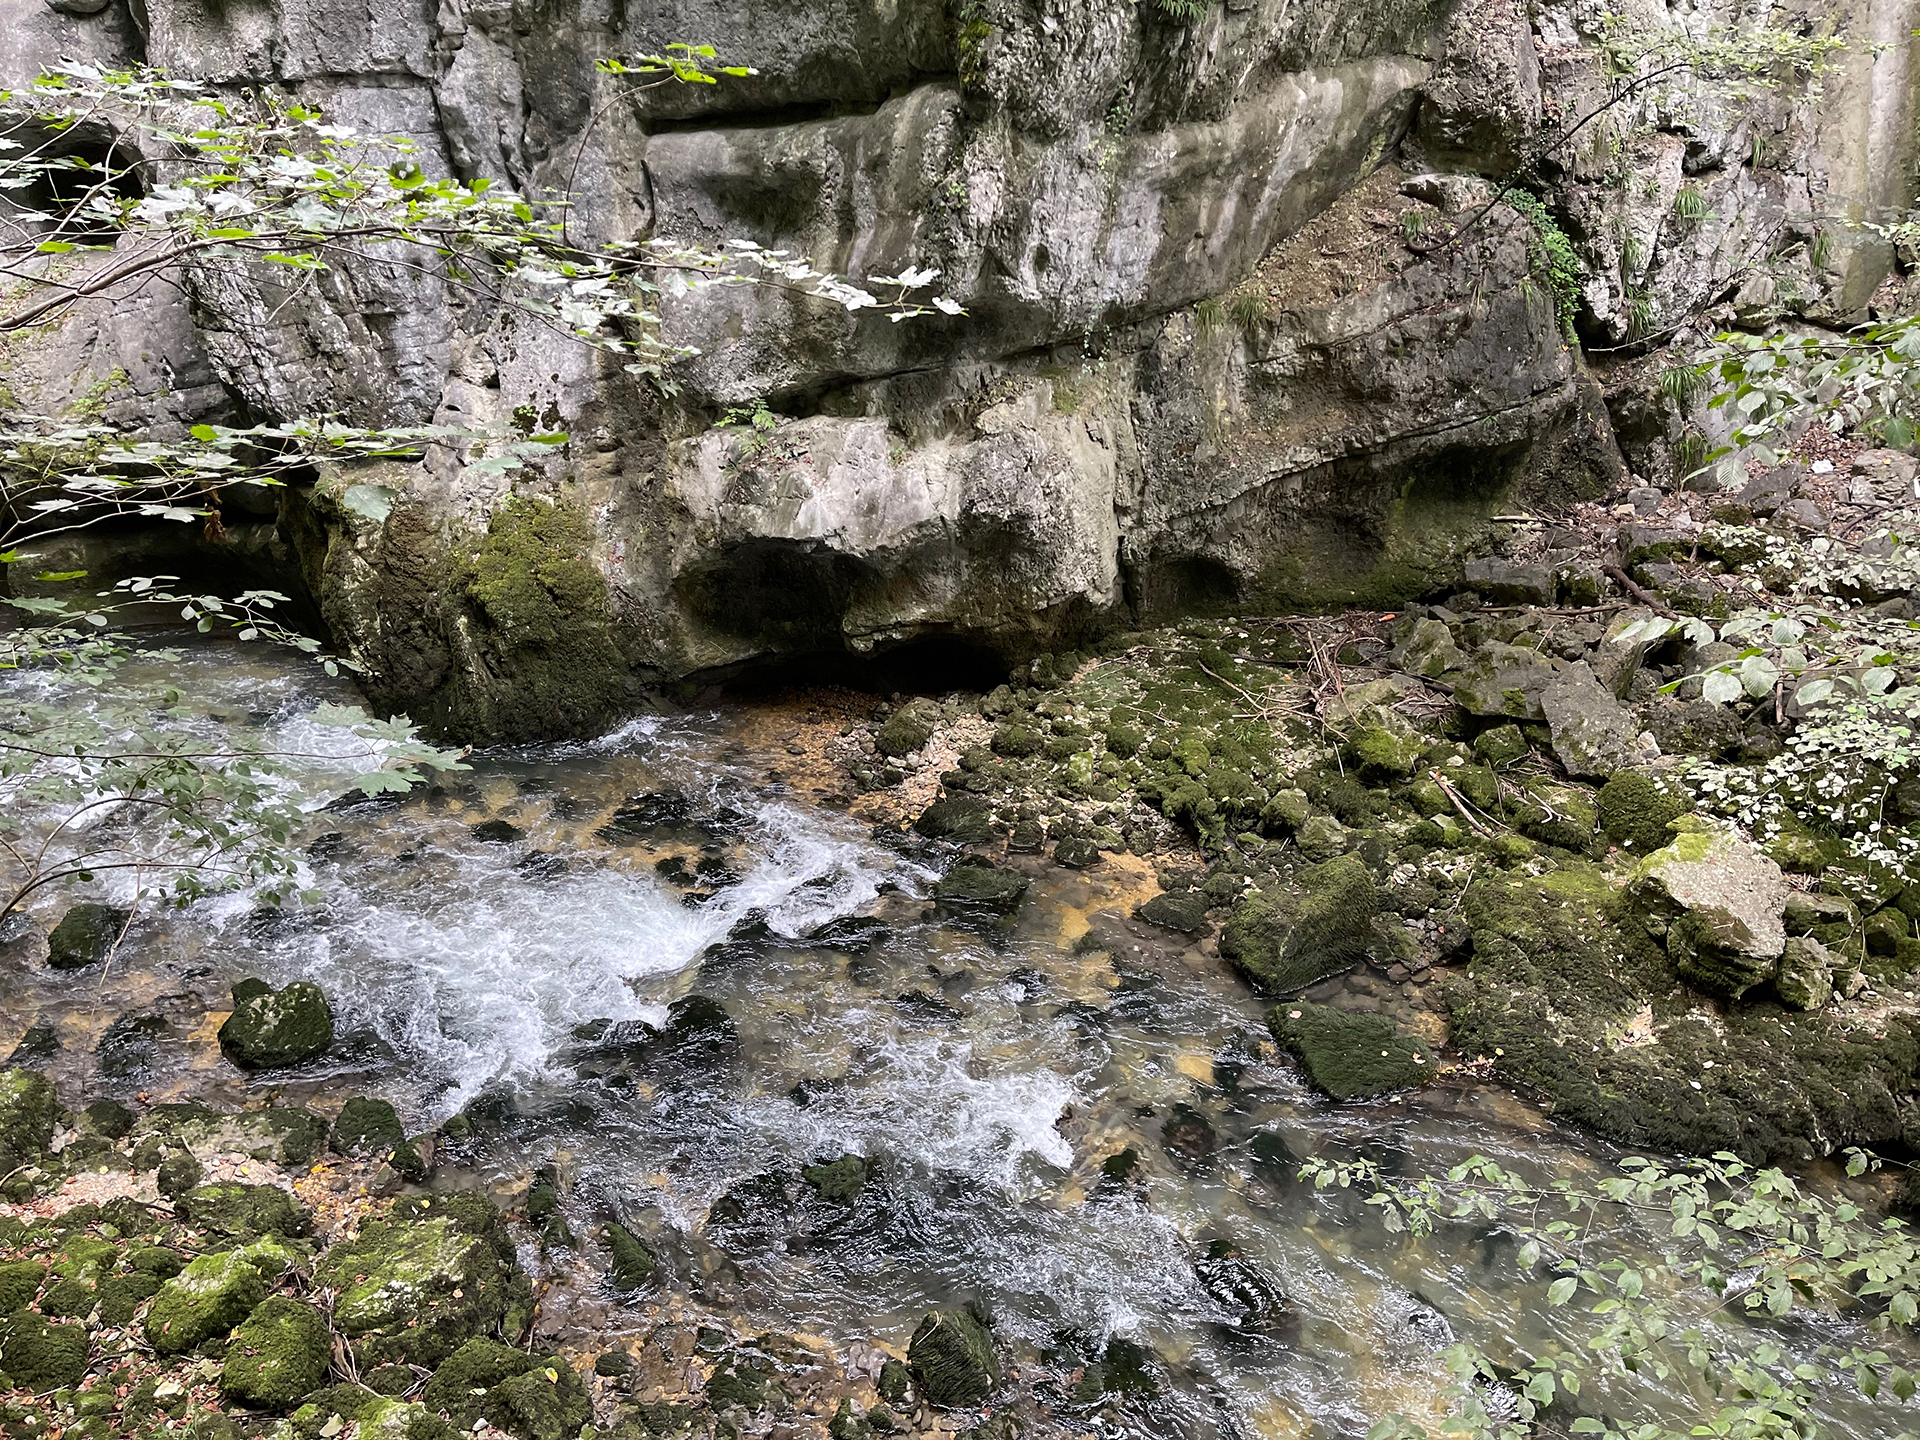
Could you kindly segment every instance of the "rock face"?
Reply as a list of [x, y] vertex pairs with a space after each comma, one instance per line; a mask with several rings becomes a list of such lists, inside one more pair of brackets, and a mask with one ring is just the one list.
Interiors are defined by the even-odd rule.
[[[126, 426], [337, 414], [358, 423], [564, 428], [572, 438], [546, 472], [517, 485], [451, 451], [330, 474], [229, 522], [212, 558], [305, 590], [383, 704], [470, 739], [592, 731], [660, 683], [792, 656], [868, 657], [921, 641], [983, 647], [1017, 659], [1106, 624], [1208, 611], [1399, 601], [1455, 577], [1495, 515], [1517, 503], [1607, 488], [1625, 474], [1608, 404], [1639, 455], [1669, 444], [1665, 422], [1642, 425], [1587, 372], [1568, 334], [1617, 345], [1633, 326], [1662, 331], [1763, 258], [1818, 316], [1861, 315], [1892, 254], [1865, 233], [1789, 250], [1780, 215], [1901, 212], [1910, 199], [1914, 127], [1906, 107], [1907, 26], [1887, 26], [1888, 55], [1858, 54], [1817, 104], [1784, 99], [1596, 121], [1594, 157], [1555, 171], [1547, 205], [1585, 267], [1577, 281], [1547, 275], [1532, 219], [1499, 205], [1458, 245], [1402, 243], [1460, 218], [1540, 140], [1543, 113], [1585, 113], [1607, 80], [1571, 3], [1247, 0], [1184, 24], [1160, 7], [1099, 0], [1059, 10], [1017, 0], [768, 6], [668, 15], [654, 7], [352, 6], [326, 0], [116, 5], [0, 0], [7, 84], [58, 58], [150, 64], [221, 87], [274, 86], [367, 130], [408, 137], [428, 172], [486, 177], [530, 194], [576, 182], [575, 223], [589, 240], [755, 240], [864, 279], [925, 265], [968, 313], [897, 324], [770, 288], [673, 289], [660, 300], [663, 340], [695, 350], [672, 366], [670, 394], [429, 270], [351, 263], [315, 285], [213, 267], [35, 339], [13, 378], [28, 408], [54, 415], [104, 383], [103, 414]], [[757, 75], [629, 91], [593, 63], [675, 37], [710, 43]], [[384, 519], [347, 507], [343, 492], [368, 482], [399, 492]], [[1701, 191], [1711, 223], [1671, 224], [1682, 185]]]
[[1632, 887], [1651, 934], [1664, 933], [1667, 951], [1681, 977], [1702, 990], [1734, 1000], [1778, 975], [1786, 943], [1784, 913], [1790, 892], [1778, 865], [1735, 836], [1703, 826], [1685, 833], [1641, 863]]

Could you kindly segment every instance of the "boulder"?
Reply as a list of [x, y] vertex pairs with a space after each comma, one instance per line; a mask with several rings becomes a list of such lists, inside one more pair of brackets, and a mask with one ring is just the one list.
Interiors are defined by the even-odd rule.
[[1219, 951], [1262, 993], [1281, 995], [1293, 993], [1352, 966], [1363, 957], [1370, 937], [1370, 922], [1381, 906], [1381, 897], [1371, 872], [1358, 857], [1347, 856], [1303, 869], [1298, 878], [1298, 889], [1259, 890], [1237, 903], [1223, 928]]
[[938, 708], [924, 702], [914, 702], [896, 711], [875, 734], [875, 746], [881, 754], [891, 757], [901, 757], [921, 749], [931, 737], [938, 721]]
[[1436, 619], [1421, 619], [1413, 623], [1389, 656], [1390, 663], [1400, 671], [1429, 678], [1437, 678], [1449, 671], [1460, 667], [1462, 656], [1447, 625]]
[[455, 1214], [433, 1214], [430, 1209], [424, 1219], [406, 1215], [367, 1224], [355, 1239], [332, 1246], [314, 1269], [314, 1285], [337, 1290], [333, 1327], [349, 1341], [361, 1366], [390, 1362], [437, 1365], [470, 1339], [498, 1330], [509, 1313], [512, 1278], [490, 1236], [479, 1233]]
[[1819, 940], [1804, 936], [1791, 936], [1785, 942], [1779, 969], [1774, 982], [1775, 990], [1782, 1004], [1794, 1010], [1816, 1010], [1826, 1005], [1833, 995], [1835, 969], [1844, 968]]
[[393, 1106], [388, 1101], [364, 1096], [353, 1096], [346, 1101], [332, 1127], [329, 1144], [335, 1152], [346, 1156], [361, 1157], [394, 1150], [406, 1142], [404, 1129]]
[[1554, 582], [1551, 568], [1542, 564], [1527, 564], [1494, 557], [1483, 557], [1466, 561], [1463, 570], [1463, 583], [1496, 605], [1551, 605], [1554, 599]]
[[302, 1107], [276, 1106], [230, 1114], [196, 1103], [154, 1105], [137, 1119], [132, 1135], [136, 1148], [151, 1141], [169, 1142], [182, 1147], [204, 1161], [223, 1155], [240, 1155], [292, 1169], [305, 1168], [323, 1151], [329, 1131], [326, 1119]]
[[1598, 814], [1601, 831], [1615, 843], [1646, 856], [1671, 841], [1670, 824], [1691, 810], [1691, 802], [1676, 782], [1667, 786], [1637, 771], [1622, 770], [1606, 782], [1598, 793]]
[[1699, 827], [1684, 833], [1641, 862], [1629, 887], [1651, 935], [1664, 935], [1668, 954], [1683, 980], [1708, 993], [1736, 1000], [1754, 987], [1772, 980], [1778, 972], [1785, 944], [1784, 911], [1791, 892], [1778, 865], [1730, 832], [1694, 822]]
[[159, 1289], [149, 1308], [142, 1328], [147, 1343], [161, 1356], [185, 1353], [239, 1325], [266, 1296], [266, 1282], [244, 1249], [236, 1249], [199, 1256]]
[[1016, 872], [999, 867], [986, 860], [969, 857], [954, 866], [934, 889], [935, 900], [940, 909], [961, 918], [999, 923], [1009, 919], [1020, 903], [1028, 887], [1028, 879]]
[[309, 982], [296, 982], [276, 992], [259, 980], [241, 981], [233, 990], [234, 1009], [217, 1034], [226, 1059], [243, 1069], [258, 1070], [287, 1067], [317, 1057], [331, 1046], [335, 1032], [332, 1011], [321, 988]]
[[197, 1186], [178, 1197], [175, 1202], [179, 1215], [190, 1224], [227, 1237], [244, 1238], [272, 1235], [291, 1237], [305, 1235], [311, 1228], [312, 1216], [307, 1207], [287, 1191], [274, 1186], [227, 1182]]
[[621, 1293], [634, 1293], [649, 1287], [658, 1276], [659, 1262], [652, 1250], [629, 1230], [617, 1223], [608, 1223], [604, 1236], [611, 1258], [610, 1279], [614, 1288]]
[[914, 830], [928, 838], [947, 840], [962, 844], [986, 843], [995, 837], [990, 803], [972, 794], [957, 794], [940, 799], [929, 805], [914, 822]]
[[536, 1363], [532, 1355], [482, 1336], [466, 1341], [435, 1370], [421, 1394], [422, 1403], [431, 1413], [443, 1414], [462, 1432], [472, 1431], [483, 1418], [490, 1418], [489, 1393], [499, 1383], [531, 1371]]
[[1196, 890], [1167, 891], [1155, 896], [1137, 908], [1135, 914], [1139, 919], [1186, 934], [1196, 934], [1206, 927], [1207, 897]]
[[1545, 689], [1558, 672], [1557, 664], [1537, 651], [1490, 640], [1477, 647], [1459, 668], [1443, 677], [1452, 686], [1454, 702], [1469, 714], [1484, 717], [1506, 717], [1539, 721], [1546, 719], [1543, 703]]
[[57, 970], [70, 970], [82, 968], [105, 959], [129, 922], [131, 911], [101, 903], [85, 902], [71, 906], [48, 936], [48, 966]]
[[553, 1356], [538, 1357], [533, 1367], [494, 1386], [487, 1394], [488, 1420], [519, 1440], [574, 1440], [593, 1417], [592, 1403], [583, 1380], [565, 1361]]
[[38, 1293], [48, 1274], [48, 1267], [31, 1259], [0, 1263], [0, 1316], [7, 1315], [30, 1304]]
[[1627, 766], [1650, 759], [1636, 722], [1584, 661], [1574, 663], [1552, 678], [1541, 691], [1541, 704], [1556, 757], [1572, 778], [1603, 780]]
[[1330, 815], [1310, 815], [1296, 832], [1295, 840], [1303, 856], [1315, 863], [1330, 861], [1344, 854], [1348, 847], [1348, 833], [1336, 817]]
[[51, 1080], [38, 1072], [20, 1068], [0, 1071], [0, 1173], [37, 1161], [45, 1156], [51, 1143], [58, 1104]]
[[1349, 1011], [1303, 1002], [1275, 1007], [1268, 1012], [1268, 1024], [1278, 1043], [1302, 1062], [1315, 1086], [1337, 1101], [1346, 1102], [1413, 1088], [1430, 1079], [1436, 1063], [1432, 1046], [1401, 1032], [1391, 1019], [1377, 1013]]
[[83, 1325], [52, 1323], [30, 1310], [20, 1309], [0, 1320], [0, 1370], [8, 1375], [15, 1386], [30, 1392], [43, 1392], [77, 1384], [87, 1371], [87, 1333]]
[[853, 1205], [871, 1177], [871, 1166], [865, 1158], [850, 1154], [834, 1160], [802, 1167], [801, 1176], [823, 1200], [846, 1206]]
[[312, 1306], [281, 1295], [262, 1300], [236, 1331], [226, 1355], [219, 1384], [223, 1395], [251, 1409], [283, 1411], [320, 1386], [332, 1360], [330, 1335], [324, 1317]]
[[967, 1407], [982, 1404], [1001, 1383], [1001, 1371], [989, 1329], [970, 1310], [950, 1309], [927, 1314], [908, 1342], [907, 1361], [918, 1393], [926, 1402], [939, 1407]]

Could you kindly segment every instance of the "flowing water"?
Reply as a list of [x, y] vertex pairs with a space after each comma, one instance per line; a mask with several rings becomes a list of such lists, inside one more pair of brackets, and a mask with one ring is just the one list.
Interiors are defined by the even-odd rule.
[[[676, 1304], [727, 1316], [732, 1325], [900, 1346], [929, 1305], [977, 1302], [1029, 1376], [1066, 1375], [1105, 1352], [1111, 1376], [1152, 1378], [1064, 1433], [1356, 1437], [1388, 1410], [1434, 1417], [1445, 1378], [1439, 1353], [1458, 1336], [1507, 1352], [1552, 1338], [1537, 1286], [1515, 1281], [1512, 1238], [1495, 1225], [1418, 1243], [1387, 1236], [1351, 1198], [1317, 1195], [1293, 1179], [1299, 1157], [1368, 1155], [1411, 1175], [1484, 1153], [1543, 1177], [1602, 1174], [1612, 1158], [1496, 1090], [1461, 1082], [1397, 1103], [1337, 1108], [1314, 1096], [1262, 1038], [1261, 1006], [1205, 951], [1125, 918], [1154, 884], [1145, 864], [1116, 858], [1083, 875], [1043, 866], [1009, 934], [945, 922], [927, 902], [947, 853], [867, 826], [767, 778], [768, 756], [746, 743], [745, 711], [639, 720], [595, 742], [491, 753], [402, 801], [352, 801], [315, 814], [308, 855], [316, 901], [275, 913], [238, 894], [144, 916], [107, 975], [47, 973], [37, 931], [2, 937], [0, 1055], [19, 1040], [74, 1093], [323, 1100], [359, 1090], [391, 1098], [416, 1130], [466, 1109], [479, 1126], [472, 1164], [503, 1188], [544, 1164], [560, 1179], [576, 1234], [617, 1217], [659, 1250]], [[345, 774], [342, 737], [311, 722], [314, 705], [350, 695], [267, 651], [203, 644], [174, 669], [208, 733], [242, 731], [319, 773]], [[243, 976], [319, 981], [335, 1004], [340, 1040], [322, 1067], [248, 1080], [222, 1063], [212, 1039], [226, 985]], [[552, 1294], [553, 1324], [607, 1330], [641, 1326], [651, 1312], [579, 1286]], [[800, 1179], [801, 1168], [849, 1154], [867, 1159], [871, 1177], [852, 1207], [823, 1204]], [[720, 1002], [738, 1032], [659, 1042], [672, 1003], [694, 993]], [[1102, 1165], [1131, 1148], [1138, 1169], [1117, 1180]]]

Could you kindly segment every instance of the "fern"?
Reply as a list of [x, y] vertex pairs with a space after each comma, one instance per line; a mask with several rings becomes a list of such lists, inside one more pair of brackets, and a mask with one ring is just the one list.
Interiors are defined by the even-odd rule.
[[1534, 275], [1553, 296], [1559, 328], [1570, 345], [1579, 343], [1575, 324], [1578, 313], [1583, 267], [1570, 239], [1553, 218], [1541, 200], [1527, 192], [1513, 191], [1504, 196], [1505, 203], [1528, 222], [1534, 237], [1529, 249]]

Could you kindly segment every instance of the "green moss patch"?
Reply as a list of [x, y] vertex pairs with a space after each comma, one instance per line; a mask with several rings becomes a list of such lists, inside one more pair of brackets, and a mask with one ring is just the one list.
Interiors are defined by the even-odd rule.
[[1315, 1086], [1340, 1102], [1369, 1098], [1420, 1086], [1432, 1075], [1435, 1062], [1433, 1047], [1402, 1033], [1392, 1021], [1380, 1014], [1342, 1010], [1331, 1006], [1300, 1003], [1273, 1007], [1266, 1019], [1277, 1041], [1302, 1062]]

